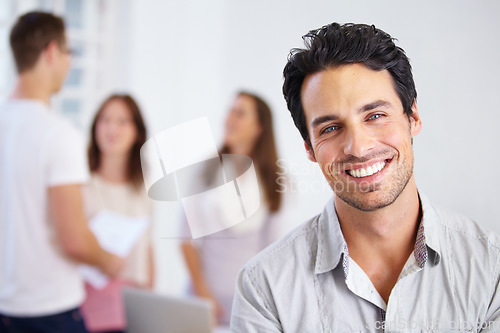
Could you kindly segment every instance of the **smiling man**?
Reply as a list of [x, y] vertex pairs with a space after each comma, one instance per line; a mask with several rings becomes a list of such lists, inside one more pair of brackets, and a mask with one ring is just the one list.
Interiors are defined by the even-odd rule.
[[231, 326], [235, 332], [388, 332], [433, 331], [440, 332], [465, 331], [469, 332], [500, 331], [500, 295], [497, 291], [500, 273], [500, 242], [497, 236], [483, 230], [470, 219], [435, 208], [418, 190], [413, 174], [413, 137], [419, 133], [422, 125], [416, 106], [416, 91], [408, 58], [388, 34], [372, 26], [334, 23], [310, 32], [305, 36], [306, 48], [293, 50], [284, 71], [283, 92], [293, 119], [303, 138], [308, 158], [319, 165], [335, 194], [322, 213], [261, 253], [246, 265], [238, 277]]

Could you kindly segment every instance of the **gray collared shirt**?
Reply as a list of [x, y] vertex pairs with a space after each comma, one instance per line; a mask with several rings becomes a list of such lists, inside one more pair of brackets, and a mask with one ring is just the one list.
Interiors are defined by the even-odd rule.
[[231, 330], [235, 332], [298, 332], [302, 333], [345, 332], [500, 332], [500, 294], [499, 290], [500, 240], [497, 235], [485, 231], [468, 218], [434, 208], [425, 196], [421, 195], [423, 217], [418, 231], [415, 249], [408, 259], [386, 304], [362, 269], [349, 257], [348, 248], [341, 231], [333, 200], [329, 201], [323, 212], [262, 252], [251, 260], [240, 273], [237, 279], [231, 321]]

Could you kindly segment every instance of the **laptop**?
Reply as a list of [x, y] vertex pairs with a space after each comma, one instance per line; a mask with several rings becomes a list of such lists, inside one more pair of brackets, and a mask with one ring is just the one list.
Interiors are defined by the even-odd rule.
[[124, 288], [123, 292], [127, 321], [127, 333], [212, 333], [211, 307], [207, 301], [195, 298], [176, 298], [163, 295], [140, 289]]

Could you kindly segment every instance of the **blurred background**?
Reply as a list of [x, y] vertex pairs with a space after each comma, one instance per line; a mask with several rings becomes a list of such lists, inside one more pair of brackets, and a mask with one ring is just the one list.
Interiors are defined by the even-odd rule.
[[[268, 101], [273, 111], [280, 163], [289, 178], [288, 192], [294, 203], [287, 228], [291, 229], [320, 212], [331, 193], [318, 167], [306, 159], [301, 138], [289, 115], [281, 92], [282, 72], [289, 49], [303, 46], [301, 38], [307, 31], [334, 21], [374, 24], [398, 39], [397, 44], [405, 49], [412, 63], [418, 94], [418, 107], [423, 123], [423, 131], [414, 139], [416, 180], [419, 187], [434, 203], [469, 216], [486, 228], [500, 233], [500, 219], [493, 210], [500, 198], [500, 172], [495, 169], [500, 163], [496, 143], [500, 141], [500, 134], [495, 118], [500, 112], [498, 97], [500, 70], [500, 2], [492, 0], [395, 1], [273, 0], [191, 0], [177, 1], [130, 0], [0, 0], [0, 99], [9, 95], [15, 76], [8, 43], [8, 33], [17, 16], [33, 9], [51, 11], [65, 18], [74, 55], [72, 70], [63, 89], [51, 103], [55, 110], [72, 121], [83, 135], [87, 135], [89, 123], [103, 99], [113, 92], [128, 92], [137, 99], [145, 115], [150, 136], [172, 126], [207, 115], [216, 143], [222, 139], [224, 119], [235, 93], [241, 89], [257, 93]], [[189, 279], [179, 249], [179, 217], [183, 210], [179, 202], [156, 202], [154, 243], [157, 263], [156, 291], [177, 295], [183, 294]]]

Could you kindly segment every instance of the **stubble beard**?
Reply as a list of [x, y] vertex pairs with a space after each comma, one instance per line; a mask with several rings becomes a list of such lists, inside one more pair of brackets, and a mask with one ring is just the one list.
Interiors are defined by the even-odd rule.
[[[409, 182], [413, 174], [413, 159], [410, 161], [406, 158], [401, 166], [396, 165], [396, 173], [390, 181], [391, 183], [388, 189], [384, 190], [382, 184], [375, 184], [362, 188], [356, 183], [347, 184], [343, 181], [339, 179], [332, 179], [332, 182], [329, 182], [335, 194], [345, 203], [361, 211], [370, 212], [386, 207], [394, 203], [404, 190]], [[367, 193], [380, 192], [380, 198], [375, 202], [371, 202], [363, 198]], [[343, 186], [338, 186], [340, 182]]]

